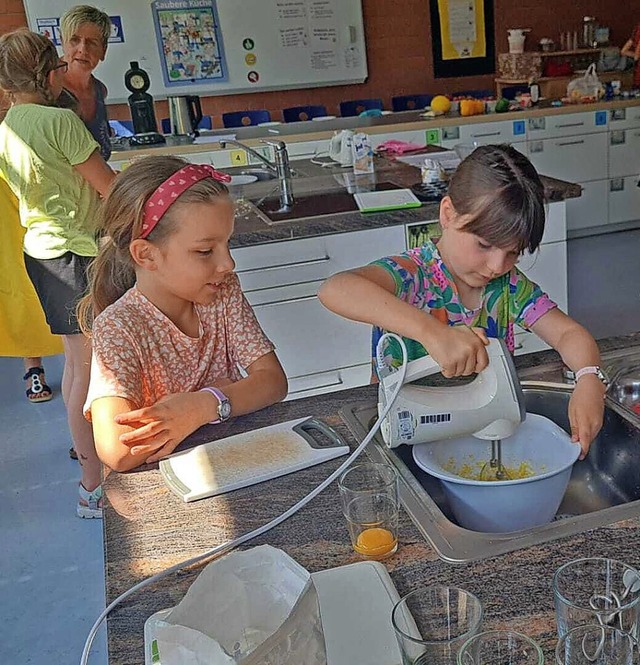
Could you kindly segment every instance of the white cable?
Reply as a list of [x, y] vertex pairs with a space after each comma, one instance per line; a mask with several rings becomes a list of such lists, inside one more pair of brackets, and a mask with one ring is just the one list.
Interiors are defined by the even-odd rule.
[[233, 540], [215, 547], [201, 554], [172, 566], [138, 583], [123, 593], [108, 605], [99, 616], [93, 625], [86, 639], [81, 658], [80, 665], [87, 665], [92, 645], [98, 630], [103, 621], [114, 608], [131, 595], [147, 586], [156, 582], [181, 569], [195, 564], [205, 559], [220, 555], [248, 541], [265, 533], [283, 522], [301, 509], [329, 486], [362, 452], [379, 429], [382, 422], [391, 408], [404, 381], [408, 357], [406, 347], [401, 337], [393, 333], [386, 333], [379, 339], [377, 350], [387, 338], [393, 337], [398, 340], [401, 346], [403, 358], [402, 365], [398, 370], [399, 378], [391, 398], [365, 438], [344, 462], [317, 487], [286, 511], [266, 524]]

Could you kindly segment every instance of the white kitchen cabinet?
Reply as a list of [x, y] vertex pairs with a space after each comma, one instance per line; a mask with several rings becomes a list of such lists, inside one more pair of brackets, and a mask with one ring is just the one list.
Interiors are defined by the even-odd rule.
[[370, 326], [346, 320], [326, 310], [317, 299], [317, 291], [325, 279], [334, 273], [366, 264], [379, 257], [405, 251], [404, 226], [384, 228], [266, 244], [234, 249], [232, 253], [243, 289], [268, 337], [273, 341], [290, 383], [290, 399], [366, 384], [370, 378]]
[[609, 181], [608, 203], [609, 205], [609, 220], [610, 224], [634, 221], [640, 219], [640, 189], [637, 185], [639, 178], [637, 175], [620, 178], [614, 178]]
[[[610, 131], [609, 136], [608, 157], [609, 155], [609, 177], [614, 178], [640, 174], [640, 120], [637, 128], [617, 129]], [[638, 218], [640, 218], [640, 211], [638, 211]]]
[[571, 182], [581, 183], [593, 180], [600, 180], [608, 178], [607, 151], [607, 133], [595, 133], [581, 135], [528, 141], [529, 158], [539, 173]]
[[458, 143], [475, 141], [480, 144], [511, 144], [524, 143], [526, 139], [526, 120], [511, 120], [507, 121], [481, 122], [456, 126], [446, 126], [441, 129], [441, 146], [451, 149]]
[[608, 112], [604, 110], [543, 116], [535, 116], [528, 119], [527, 124], [527, 139], [536, 140], [552, 138], [560, 138], [591, 133], [606, 132], [608, 128]]
[[605, 226], [608, 222], [608, 202], [609, 180], [605, 179], [582, 183], [582, 196], [566, 200], [567, 211], [567, 230], [576, 231], [588, 228]]
[[640, 106], [612, 109], [609, 113], [609, 130], [611, 131], [629, 129], [640, 127]]

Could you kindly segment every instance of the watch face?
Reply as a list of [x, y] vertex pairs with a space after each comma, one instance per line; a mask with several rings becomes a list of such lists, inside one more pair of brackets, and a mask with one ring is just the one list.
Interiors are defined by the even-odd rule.
[[221, 402], [218, 409], [219, 416], [221, 420], [225, 420], [229, 418], [231, 414], [231, 406], [230, 401], [226, 400]]

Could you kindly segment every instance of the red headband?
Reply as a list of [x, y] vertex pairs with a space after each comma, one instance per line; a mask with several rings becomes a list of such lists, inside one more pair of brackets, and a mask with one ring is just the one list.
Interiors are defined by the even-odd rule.
[[145, 239], [152, 231], [169, 208], [181, 194], [198, 182], [206, 178], [211, 178], [219, 182], [227, 183], [231, 181], [231, 176], [225, 174], [206, 164], [188, 164], [176, 172], [161, 184], [153, 193], [145, 204], [143, 212], [143, 221], [141, 234], [137, 237]]

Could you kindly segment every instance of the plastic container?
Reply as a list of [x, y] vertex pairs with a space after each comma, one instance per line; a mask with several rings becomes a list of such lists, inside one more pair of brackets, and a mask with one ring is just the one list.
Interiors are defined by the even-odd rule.
[[524, 49], [526, 34], [530, 29], [522, 29], [518, 28], [516, 29], [507, 29], [508, 35], [509, 53], [514, 54], [520, 54], [524, 52]]
[[526, 420], [512, 436], [502, 441], [502, 462], [508, 468], [518, 467], [522, 462], [530, 463], [535, 474], [527, 478], [489, 482], [464, 478], [447, 469], [459, 469], [465, 466], [481, 465], [491, 457], [489, 443], [472, 436], [434, 442], [413, 446], [413, 456], [416, 464], [427, 473], [440, 479], [450, 506], [457, 521], [463, 527], [480, 532], [505, 533], [532, 528], [550, 522], [556, 513], [567, 487], [573, 465], [580, 453], [580, 445], [572, 443], [568, 434], [549, 419], [535, 414], [527, 414]]

